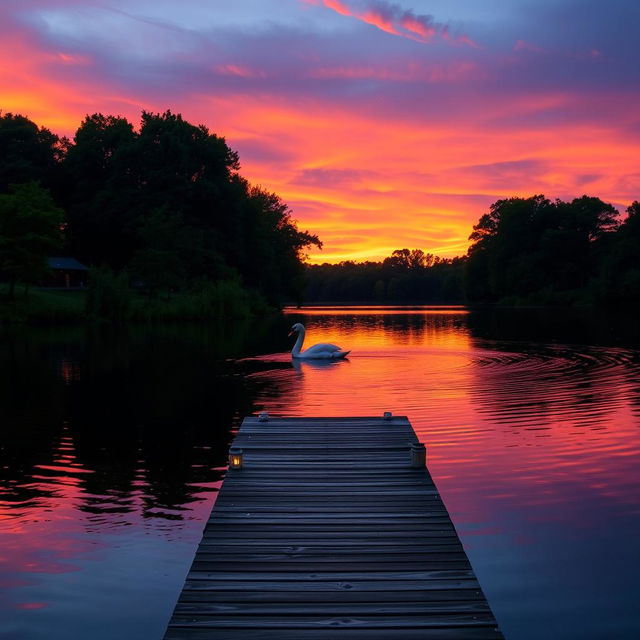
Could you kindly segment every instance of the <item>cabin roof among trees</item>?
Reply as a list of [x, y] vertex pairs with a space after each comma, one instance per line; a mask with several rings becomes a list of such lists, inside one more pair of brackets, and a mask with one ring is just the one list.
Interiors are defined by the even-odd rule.
[[74, 258], [70, 257], [48, 257], [48, 266], [53, 269], [65, 270], [69, 270], [88, 271], [88, 267], [87, 267], [78, 261]]

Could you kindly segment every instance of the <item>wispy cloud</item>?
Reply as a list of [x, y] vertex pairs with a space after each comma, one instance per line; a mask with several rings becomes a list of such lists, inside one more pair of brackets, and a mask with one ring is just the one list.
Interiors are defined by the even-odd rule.
[[222, 64], [215, 67], [216, 72], [222, 75], [231, 76], [235, 76], [247, 79], [262, 78], [266, 78], [266, 74], [264, 71], [256, 70], [246, 66], [233, 64]]
[[322, 79], [367, 80], [371, 79], [383, 82], [424, 83], [453, 83], [466, 80], [479, 72], [476, 64], [471, 61], [452, 61], [454, 62], [427, 64], [415, 61], [405, 65], [386, 66], [372, 65], [345, 65], [323, 66], [310, 70], [307, 75], [311, 78]]
[[478, 46], [466, 35], [452, 36], [447, 25], [435, 21], [431, 15], [417, 14], [411, 10], [402, 8], [400, 5], [382, 0], [301, 0], [306, 4], [326, 7], [341, 15], [348, 16], [362, 21], [390, 34], [411, 39], [418, 42], [425, 43], [437, 36], [450, 40], [476, 47]]

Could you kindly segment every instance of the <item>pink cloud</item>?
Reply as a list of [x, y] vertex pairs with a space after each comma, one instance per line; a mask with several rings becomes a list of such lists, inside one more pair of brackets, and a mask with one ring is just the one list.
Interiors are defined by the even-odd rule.
[[418, 35], [427, 40], [434, 36], [436, 33], [435, 27], [431, 24], [425, 24], [425, 22], [420, 20], [414, 16], [410, 15], [405, 15], [400, 20], [401, 26], [407, 30]]
[[355, 18], [393, 35], [404, 37], [418, 42], [425, 43], [438, 35], [447, 40], [451, 40], [474, 47], [479, 46], [466, 35], [451, 37], [447, 25], [436, 23], [430, 15], [416, 14], [411, 10], [403, 9], [400, 5], [382, 0], [364, 0], [360, 1], [352, 0], [347, 1], [341, 0], [302, 0], [304, 3], [329, 8], [341, 15]]
[[[342, 15], [348, 16], [352, 15], [349, 9], [343, 4], [338, 0], [324, 0], [324, 5]], [[315, 1], [311, 3], [317, 4]]]
[[514, 44], [513, 51], [529, 51], [539, 53], [543, 53], [546, 51], [542, 47], [520, 39]]
[[244, 78], [265, 78], [266, 74], [262, 71], [255, 70], [243, 65], [229, 64], [222, 64], [215, 67], [216, 72], [222, 75], [233, 76]]
[[59, 63], [66, 65], [77, 66], [88, 66], [93, 63], [92, 59], [88, 56], [72, 54], [70, 53], [60, 52], [50, 56], [51, 61]]

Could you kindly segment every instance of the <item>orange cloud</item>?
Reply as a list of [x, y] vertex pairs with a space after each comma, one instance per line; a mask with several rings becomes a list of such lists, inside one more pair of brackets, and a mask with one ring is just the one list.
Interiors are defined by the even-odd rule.
[[[425, 123], [402, 119], [390, 119], [383, 114], [348, 109], [329, 102], [284, 102], [276, 96], [202, 95], [173, 100], [170, 106], [191, 121], [204, 123], [225, 136], [230, 146], [240, 152], [243, 173], [249, 180], [279, 194], [291, 207], [300, 227], [319, 234], [325, 248], [311, 252], [310, 262], [335, 262], [347, 259], [381, 259], [400, 247], [418, 247], [444, 257], [465, 254], [472, 226], [496, 198], [543, 193], [550, 197], [572, 197], [588, 192], [618, 204], [621, 209], [640, 194], [632, 194], [633, 182], [622, 184], [620, 177], [628, 174], [637, 156], [637, 143], [610, 129], [561, 124], [541, 130], [500, 126], [506, 110], [527, 115], [551, 105], [565, 103], [566, 96], [542, 96], [510, 102], [509, 107], [500, 103], [483, 105], [482, 127], [475, 120]], [[65, 129], [72, 133], [86, 112], [107, 107], [84, 103], [71, 87], [51, 93], [46, 102], [49, 113], [63, 114], [54, 121], [43, 116], [35, 119], [59, 132], [58, 122], [73, 124]], [[141, 101], [132, 96], [119, 100], [118, 112], [138, 122]], [[33, 113], [33, 106], [41, 103], [32, 92], [16, 96], [13, 111]], [[147, 108], [160, 110], [169, 105], [157, 103]], [[70, 106], [71, 97], [79, 101]], [[493, 127], [485, 123], [495, 119]]]
[[0, 90], [0, 111], [25, 114], [41, 126], [45, 126], [60, 134], [73, 134], [85, 114], [99, 111], [110, 113], [137, 113], [136, 120], [141, 110], [150, 107], [147, 101], [134, 99], [128, 95], [120, 95], [88, 73], [87, 79], [67, 76], [68, 67], [91, 68], [92, 64], [90, 57], [83, 55], [49, 52], [40, 50], [22, 36], [17, 34], [5, 36], [0, 40], [0, 74], [3, 80]]
[[[327, 101], [283, 101], [279, 96], [264, 95], [225, 94], [221, 96], [202, 94], [144, 105], [150, 110], [161, 110], [169, 106], [194, 122], [203, 123], [226, 138], [231, 147], [240, 152], [243, 174], [251, 181], [279, 194], [291, 207], [300, 227], [319, 234], [325, 248], [311, 252], [311, 262], [381, 259], [400, 247], [418, 247], [444, 257], [465, 254], [472, 226], [497, 198], [542, 193], [550, 197], [575, 197], [587, 191], [623, 208], [640, 195], [638, 179], [621, 180], [635, 166], [638, 144], [611, 126], [601, 127], [560, 123], [544, 129], [501, 125], [507, 115], [521, 114], [525, 119], [542, 110], [567, 103], [567, 96], [530, 96], [504, 104], [499, 100], [483, 104], [482, 113], [473, 118], [428, 122], [405, 118], [388, 118], [385, 113], [352, 109]], [[72, 134], [87, 111], [119, 112], [137, 124], [143, 100], [134, 95], [115, 97], [107, 90], [50, 84], [35, 74], [28, 91], [11, 93], [10, 109], [24, 113], [57, 132]], [[97, 96], [88, 103], [86, 96]]]
[[366, 10], [359, 14], [350, 14], [365, 22], [374, 26], [388, 33], [395, 35], [403, 35], [394, 27], [392, 19], [384, 16], [381, 12], [369, 9], [371, 10]]
[[416, 34], [426, 40], [432, 37], [436, 34], [436, 29], [432, 26], [424, 23], [413, 16], [404, 16], [400, 21], [400, 23], [406, 30]]
[[[637, 145], [609, 131], [607, 136], [581, 125], [549, 127], [546, 131], [494, 127], [480, 130], [474, 122], [430, 125], [387, 119], [370, 114], [345, 111], [333, 105], [281, 105], [278, 100], [262, 101], [258, 107], [252, 99], [237, 96], [232, 99], [235, 115], [223, 124], [229, 141], [240, 149], [245, 175], [279, 193], [292, 207], [301, 227], [318, 233], [325, 243], [324, 251], [313, 251], [311, 262], [385, 258], [394, 248], [418, 246], [443, 257], [465, 254], [471, 228], [490, 203], [501, 197], [545, 193], [551, 197], [572, 197], [583, 194], [582, 175], [597, 168], [588, 185], [591, 192], [614, 202], [624, 203], [623, 194], [616, 192], [617, 176], [629, 170]], [[277, 163], [252, 158], [251, 144], [266, 137], [277, 139], [287, 122], [286, 135], [278, 141], [285, 158]], [[524, 114], [534, 107], [525, 99], [520, 107]], [[496, 115], [502, 111], [502, 105], [495, 106]]]
[[[401, 55], [372, 63], [370, 57], [326, 55], [309, 50], [291, 66], [270, 67], [267, 61], [242, 51], [223, 60], [204, 56], [191, 84], [175, 87], [192, 63], [191, 57], [166, 86], [144, 86], [137, 76], [111, 75], [98, 53], [39, 44], [17, 31], [0, 38], [1, 110], [24, 114], [59, 134], [72, 135], [85, 115], [97, 111], [125, 116], [137, 125], [141, 110], [162, 111], [169, 108], [225, 137], [230, 146], [240, 152], [243, 174], [252, 182], [281, 195], [301, 227], [319, 235], [325, 247], [310, 254], [313, 262], [384, 258], [397, 248], [418, 247], [446, 258], [466, 253], [471, 228], [492, 202], [502, 197], [543, 193], [549, 197], [569, 198], [588, 193], [614, 203], [621, 210], [640, 196], [640, 177], [635, 169], [640, 143], [631, 94], [564, 90], [505, 86], [497, 69], [515, 64], [511, 58], [492, 65], [469, 49], [463, 57], [448, 55], [428, 61]], [[333, 11], [347, 11], [352, 3], [332, 1]], [[420, 31], [405, 15], [404, 29]], [[164, 66], [152, 78], [163, 79]]]

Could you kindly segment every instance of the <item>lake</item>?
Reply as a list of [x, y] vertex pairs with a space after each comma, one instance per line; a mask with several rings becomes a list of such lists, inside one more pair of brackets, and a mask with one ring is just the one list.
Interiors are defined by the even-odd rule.
[[[216, 325], [61, 328], [13, 328], [0, 330], [0, 638], [4, 640], [161, 640], [224, 474], [228, 446], [244, 415], [264, 410], [283, 416], [381, 415], [385, 411], [407, 416], [427, 449], [427, 463], [499, 624], [508, 640], [640, 638], [640, 470], [640, 324], [631, 317], [603, 316], [588, 311], [474, 310], [463, 308], [341, 308], [295, 309], [259, 323], [237, 322]], [[353, 351], [345, 362], [291, 364], [288, 330], [295, 321], [307, 325], [307, 342], [333, 342]]]

